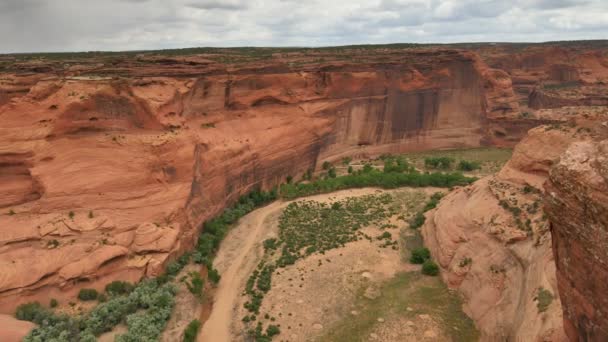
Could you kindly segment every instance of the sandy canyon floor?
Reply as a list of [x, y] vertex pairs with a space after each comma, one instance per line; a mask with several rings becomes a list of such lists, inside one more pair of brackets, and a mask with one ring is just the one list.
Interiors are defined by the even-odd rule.
[[[419, 267], [408, 262], [410, 251], [422, 244], [417, 231], [411, 229], [402, 219], [411, 217], [422, 207], [429, 196], [440, 189], [418, 189], [402, 188], [397, 190], [357, 189], [310, 197], [296, 202], [311, 201], [331, 204], [351, 198], [390, 195], [390, 206], [399, 214], [388, 217], [388, 222], [395, 225], [388, 228], [372, 225], [361, 228], [360, 233], [372, 239], [360, 238], [341, 247], [329, 250], [323, 254], [315, 253], [275, 272], [272, 278], [272, 289], [265, 295], [260, 312], [265, 312], [265, 316], [257, 318], [266, 324], [271, 322], [280, 327], [281, 333], [276, 339], [282, 341], [372, 341], [469, 340], [477, 336], [474, 325], [461, 310], [458, 296], [448, 290], [437, 277], [423, 276]], [[245, 216], [226, 238], [214, 264], [223, 275], [217, 290], [211, 315], [203, 327], [200, 341], [246, 341], [248, 329], [256, 323], [243, 323], [241, 318], [249, 314], [244, 307], [247, 297], [243, 295], [248, 278], [264, 255], [263, 241], [277, 237], [279, 229], [279, 218], [290, 202], [277, 202]], [[377, 238], [385, 231], [390, 233], [396, 243], [393, 248]]]

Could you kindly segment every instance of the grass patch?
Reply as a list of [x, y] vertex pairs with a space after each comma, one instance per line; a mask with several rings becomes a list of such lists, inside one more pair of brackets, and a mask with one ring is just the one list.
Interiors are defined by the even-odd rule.
[[[356, 317], [344, 312], [345, 318], [329, 329], [327, 334], [321, 337], [318, 341], [325, 342], [346, 342], [367, 341], [377, 324], [387, 324], [377, 322], [377, 317], [383, 317], [388, 321], [392, 318], [405, 317], [414, 320], [417, 314], [428, 314], [436, 318], [444, 333], [454, 341], [470, 342], [478, 340], [479, 336], [472, 320], [465, 315], [461, 308], [462, 304], [460, 297], [456, 293], [450, 292], [438, 277], [426, 277], [417, 272], [401, 273], [392, 279], [384, 283], [380, 289], [382, 295], [375, 299], [364, 298], [365, 286], [359, 289], [355, 305], [359, 313]], [[407, 311], [408, 307], [414, 308], [413, 312]]]
[[[485, 175], [498, 172], [511, 157], [512, 153], [512, 149], [502, 148], [476, 148], [472, 149], [462, 149], [435, 151], [409, 153], [402, 155], [418, 168], [424, 170], [432, 170], [425, 166], [425, 159], [450, 158], [456, 162], [450, 164], [448, 171], [456, 167], [461, 170], [469, 172], [474, 170], [466, 170], [472, 166], [479, 175]], [[465, 161], [465, 165], [460, 164], [461, 161]]]

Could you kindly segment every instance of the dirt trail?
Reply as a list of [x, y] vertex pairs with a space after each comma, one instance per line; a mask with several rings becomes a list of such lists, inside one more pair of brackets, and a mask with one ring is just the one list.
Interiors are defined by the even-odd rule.
[[[281, 210], [291, 203], [279, 201], [262, 208], [256, 210], [240, 219], [238, 226], [231, 230], [224, 240], [216, 258], [214, 264], [222, 276], [214, 297], [213, 309], [210, 317], [204, 324], [197, 340], [201, 342], [231, 342], [233, 337], [232, 325], [235, 316], [234, 312], [235, 306], [248, 277], [256, 266], [263, 253], [261, 243], [264, 239], [272, 237], [277, 228], [268, 223], [267, 218], [272, 215], [279, 215]], [[315, 200], [340, 199], [351, 196], [359, 196], [374, 193], [379, 189], [371, 188], [346, 190], [308, 197], [306, 199]]]
[[244, 217], [240, 221], [237, 228], [233, 229], [226, 238], [230, 249], [218, 255], [217, 266], [222, 275], [214, 300], [213, 309], [210, 317], [205, 323], [197, 341], [231, 342], [231, 326], [235, 301], [240, 294], [241, 288], [252, 270], [256, 264], [256, 258], [252, 258], [256, 253], [256, 246], [263, 240], [263, 236], [268, 233], [264, 226], [267, 216], [279, 211], [288, 204], [284, 202], [275, 202], [263, 208], [259, 209]]

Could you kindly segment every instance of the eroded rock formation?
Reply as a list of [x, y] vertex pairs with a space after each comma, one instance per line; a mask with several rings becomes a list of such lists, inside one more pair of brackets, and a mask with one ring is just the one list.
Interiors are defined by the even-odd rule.
[[564, 320], [566, 332], [572, 341], [604, 341], [608, 340], [608, 257], [608, 140], [578, 142], [570, 146], [557, 165], [551, 170], [549, 180], [546, 185], [545, 208], [551, 222], [553, 241], [553, 249], [557, 265], [557, 276], [559, 292], [564, 308]]
[[[608, 128], [600, 124], [608, 119], [608, 113], [597, 108], [578, 108], [578, 114], [561, 123], [532, 129], [516, 147], [512, 158], [497, 175], [485, 178], [467, 187], [454, 191], [444, 198], [437, 209], [427, 214], [427, 221], [422, 230], [425, 242], [443, 270], [442, 275], [448, 286], [458, 289], [465, 296], [465, 310], [478, 324], [484, 340], [541, 341], [561, 341], [566, 339], [562, 326], [562, 310], [557, 293], [564, 285], [556, 280], [556, 275], [549, 224], [542, 211], [542, 186], [548, 177], [550, 169], [572, 142], [587, 141], [608, 136]], [[563, 215], [560, 220], [569, 220], [564, 207], [556, 211]], [[545, 297], [540, 303], [541, 291]]]
[[[578, 67], [562, 66], [570, 56], [551, 54], [551, 63], [530, 57], [514, 58], [523, 64], [499, 64], [490, 54], [445, 48], [316, 51], [300, 53], [277, 53], [261, 58], [226, 52], [173, 57], [145, 54], [134, 56], [73, 58], [65, 60], [16, 60], [2, 66], [0, 84], [0, 203], [0, 313], [11, 313], [19, 303], [72, 298], [81, 287], [101, 288], [114, 279], [133, 281], [160, 273], [166, 263], [194, 244], [202, 223], [243, 194], [256, 187], [268, 189], [327, 160], [407, 151], [488, 145], [512, 146], [538, 124], [558, 124], [563, 113], [526, 113], [521, 87], [528, 75], [532, 90], [541, 82], [533, 75], [538, 68], [546, 68], [548, 77], [567, 82], [591, 77]], [[547, 227], [539, 223], [527, 233], [518, 228], [513, 216], [498, 205], [499, 183], [522, 188], [530, 175], [542, 180], [552, 160], [525, 162], [528, 153], [519, 152], [521, 165], [508, 166], [513, 170], [451, 194], [428, 222], [437, 226], [435, 248], [443, 249], [438, 256], [449, 284], [462, 290], [470, 299], [469, 312], [485, 332], [495, 328], [500, 337], [561, 336], [561, 325], [553, 318], [560, 310], [558, 302], [548, 308], [546, 322], [539, 323], [532, 296], [539, 285], [555, 291]], [[599, 81], [605, 66], [603, 56], [593, 55], [588, 61]], [[495, 220], [473, 210], [476, 204], [498, 214]], [[466, 251], [474, 251], [473, 263], [457, 267]], [[458, 228], [441, 233], [442, 221]], [[459, 209], [458, 215], [442, 211], [451, 206]], [[535, 194], [523, 197], [533, 206]], [[485, 274], [491, 265], [498, 265], [490, 275]], [[542, 158], [552, 158], [549, 148]], [[538, 220], [538, 212], [529, 217]]]
[[157, 275], [169, 259], [193, 245], [202, 222], [254, 187], [269, 188], [283, 182], [288, 175], [298, 177], [324, 160], [355, 154], [360, 155], [423, 149], [478, 146], [492, 139], [487, 120], [497, 122], [519, 111], [506, 74], [490, 69], [472, 52], [438, 49], [405, 51], [384, 55], [390, 61], [357, 63], [337, 62], [298, 68], [277, 62], [229, 67], [200, 58], [189, 60], [127, 59], [118, 64], [58, 66], [50, 62], [41, 73], [40, 64], [17, 64], [12, 74], [5, 74], [2, 90], [12, 95], [0, 109], [0, 187], [7, 196], [2, 196], [0, 223], [5, 228], [0, 234], [0, 311], [10, 313], [17, 304], [29, 301], [72, 297], [81, 286], [100, 288], [114, 279], [135, 281], [146, 275]]

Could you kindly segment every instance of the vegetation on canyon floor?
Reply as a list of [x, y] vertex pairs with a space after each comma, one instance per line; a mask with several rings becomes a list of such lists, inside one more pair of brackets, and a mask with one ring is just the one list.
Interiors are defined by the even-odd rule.
[[129, 293], [119, 294], [107, 292], [108, 300], [98, 305], [85, 315], [79, 316], [70, 316], [66, 314], [58, 314], [44, 307], [38, 303], [30, 303], [19, 306], [16, 313], [18, 319], [30, 321], [39, 325], [25, 337], [24, 341], [28, 342], [59, 341], [96, 341], [96, 337], [111, 330], [121, 322], [125, 322], [129, 330], [124, 334], [117, 336], [116, 340], [120, 342], [126, 342], [148, 340], [157, 340], [170, 316], [174, 303], [175, 288], [171, 283], [162, 281], [158, 279], [149, 279], [141, 282]]
[[[220, 281], [220, 275], [213, 267], [213, 258], [230, 227], [246, 214], [279, 198], [289, 199], [350, 188], [374, 186], [389, 188], [408, 186], [422, 187], [427, 186], [448, 187], [471, 184], [476, 178], [466, 177], [460, 173], [421, 173], [402, 158], [384, 157], [384, 170], [379, 170], [368, 165], [348, 175], [337, 177], [334, 166], [326, 165], [329, 176], [321, 179], [312, 180], [312, 174], [308, 183], [284, 184], [278, 190], [264, 191], [256, 190], [242, 197], [232, 206], [226, 209], [218, 216], [206, 222], [193, 252], [187, 253], [167, 266], [165, 274], [157, 278], [145, 280], [136, 285], [123, 282], [114, 282], [107, 285], [105, 293], [99, 294], [93, 289], [84, 289], [79, 296], [83, 300], [99, 300], [99, 304], [87, 313], [73, 316], [56, 312], [37, 303], [29, 303], [19, 307], [16, 314], [17, 318], [34, 322], [39, 325], [26, 337], [26, 341], [44, 341], [48, 340], [65, 341], [93, 341], [96, 337], [121, 323], [127, 323], [127, 333], [117, 336], [117, 341], [136, 341], [138, 336], [153, 340], [159, 337], [171, 315], [176, 289], [172, 283], [179, 272], [191, 261], [208, 267], [207, 277], [214, 285]], [[249, 320], [253, 321], [265, 292], [271, 289], [271, 274], [278, 267], [284, 267], [307, 255], [342, 246], [346, 243], [362, 237], [356, 234], [358, 228], [376, 222], [396, 213], [389, 210], [390, 196], [371, 197], [335, 202], [331, 207], [312, 202], [293, 204], [286, 211], [285, 220], [292, 219], [291, 223], [284, 222], [284, 229], [279, 239], [265, 244], [267, 252], [281, 254], [274, 262], [262, 263], [252, 276], [252, 284], [247, 289], [251, 299], [249, 304], [252, 310]], [[279, 333], [278, 327], [268, 326], [265, 331], [258, 325], [251, 331], [256, 340], [263, 341]], [[189, 290], [199, 298], [203, 295], [204, 279], [193, 275], [188, 285]], [[308, 232], [288, 228], [290, 224], [296, 225], [300, 214], [310, 215], [317, 212], [317, 221], [310, 221], [301, 216], [299, 224], [307, 225]], [[379, 240], [386, 240], [384, 247], [397, 247], [390, 235]]]
[[390, 189], [407, 186], [414, 187], [449, 187], [472, 184], [477, 178], [463, 176], [463, 174], [458, 172], [450, 173], [437, 172], [431, 173], [422, 173], [416, 170], [405, 161], [399, 158], [395, 159], [390, 158], [392, 162], [388, 163], [385, 160], [385, 166], [382, 171], [367, 164], [360, 170], [354, 171], [347, 175], [339, 177], [326, 177], [309, 182], [305, 182], [294, 184], [283, 184], [280, 188], [281, 197], [287, 199], [291, 199], [323, 193], [327, 193], [350, 188], [375, 187]]
[[[359, 314], [349, 315], [329, 329], [327, 333], [318, 340], [323, 342], [350, 341], [348, 342], [367, 341], [370, 335], [377, 327], [378, 317], [383, 317], [386, 321], [385, 325], [390, 324], [399, 317], [404, 320], [411, 320], [407, 323], [420, 322], [417, 318], [421, 315], [432, 315], [438, 322], [443, 331], [447, 334], [452, 341], [477, 341], [479, 336], [473, 321], [462, 311], [462, 300], [457, 294], [449, 290], [445, 284], [437, 277], [428, 277], [416, 272], [399, 273], [392, 279], [385, 282], [378, 291], [383, 294], [373, 300], [365, 296], [365, 288], [360, 288], [353, 306]], [[398, 326], [402, 329], [408, 325], [404, 322], [397, 321]]]
[[[290, 203], [281, 214], [279, 221], [279, 233], [277, 239], [269, 239], [264, 242], [265, 251], [264, 256], [255, 270], [248, 279], [245, 292], [249, 299], [244, 306], [250, 313], [243, 318], [244, 323], [255, 322], [261, 315], [260, 308], [266, 293], [270, 291], [272, 286], [272, 276], [275, 271], [293, 264], [298, 260], [315, 253], [323, 254], [329, 250], [341, 247], [350, 242], [366, 238], [358, 229], [371, 225], [380, 225], [398, 212], [391, 210], [392, 197], [388, 194], [383, 194], [349, 198], [329, 204], [315, 201], [302, 201]], [[258, 320], [256, 328], [250, 329], [249, 334], [259, 342], [266, 341], [273, 337], [271, 326], [267, 328], [266, 333], [262, 333], [263, 327]]]

